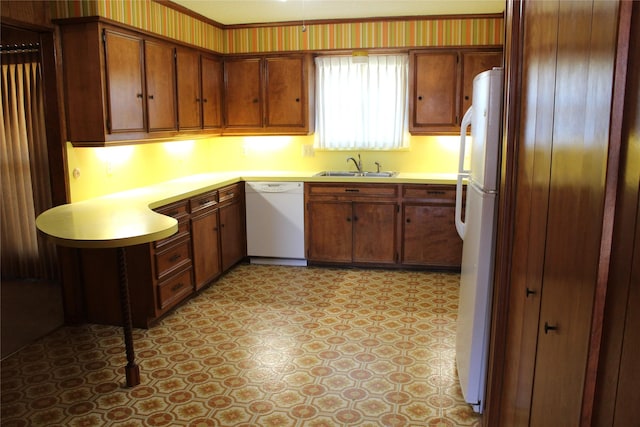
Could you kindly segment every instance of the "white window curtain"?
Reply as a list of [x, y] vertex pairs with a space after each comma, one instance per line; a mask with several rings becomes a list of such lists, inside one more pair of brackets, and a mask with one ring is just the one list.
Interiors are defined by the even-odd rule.
[[315, 147], [319, 149], [346, 150], [364, 149], [371, 150], [389, 150], [406, 148], [408, 139], [408, 55], [371, 55], [362, 63], [355, 62], [350, 56], [321, 56], [316, 58], [316, 128]]

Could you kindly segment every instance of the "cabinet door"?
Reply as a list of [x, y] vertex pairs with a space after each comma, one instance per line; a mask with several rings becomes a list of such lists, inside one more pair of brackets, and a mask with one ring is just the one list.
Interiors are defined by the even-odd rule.
[[225, 61], [224, 66], [225, 90], [225, 123], [226, 127], [235, 128], [261, 128], [263, 124], [262, 95], [261, 64], [260, 58], [249, 58], [247, 59], [229, 59]]
[[178, 49], [176, 54], [178, 92], [178, 110], [179, 126], [180, 130], [197, 129], [201, 128], [201, 99], [200, 76], [200, 57], [199, 52], [185, 49]]
[[353, 233], [354, 237], [353, 246], [353, 262], [395, 263], [396, 259], [396, 229], [397, 207], [396, 203], [389, 202], [385, 203], [355, 202], [353, 205], [353, 225], [354, 229]]
[[344, 201], [310, 201], [307, 206], [307, 256], [310, 260], [330, 262], [352, 262], [353, 235], [353, 220], [352, 203]]
[[246, 253], [246, 240], [244, 224], [243, 205], [239, 199], [230, 204], [219, 208], [220, 220], [221, 244], [221, 250], [222, 270], [225, 271], [245, 257]]
[[107, 126], [109, 133], [138, 132], [145, 132], [143, 79], [142, 52], [143, 41], [139, 38], [111, 31], [105, 30], [104, 37], [106, 64], [107, 93], [108, 105], [108, 122]]
[[222, 127], [222, 95], [223, 69], [221, 60], [216, 58], [202, 55], [201, 60], [202, 92], [202, 103], [203, 127], [207, 129]]
[[455, 206], [446, 206], [418, 203], [414, 204], [405, 204], [403, 208], [403, 240], [402, 263], [410, 265], [422, 265], [444, 267], [457, 267], [461, 266], [462, 246], [462, 239], [458, 236], [455, 226]]
[[201, 216], [192, 219], [192, 233], [193, 255], [195, 282], [195, 289], [198, 290], [215, 278], [221, 273], [221, 268], [219, 242], [218, 211], [214, 209]]
[[164, 43], [146, 40], [145, 42], [146, 94], [146, 100], [148, 115], [148, 132], [159, 131], [177, 130], [175, 84], [175, 74], [174, 47]]
[[502, 66], [502, 52], [464, 52], [462, 55], [462, 78], [461, 105], [460, 118], [472, 104], [473, 84], [473, 80], [476, 75], [484, 71], [490, 70], [494, 67], [498, 67]]
[[410, 92], [410, 109], [413, 113], [410, 122], [410, 131], [423, 131], [444, 132], [455, 131], [459, 123], [458, 113], [457, 94], [458, 69], [457, 65], [458, 59], [458, 52], [429, 52], [427, 53], [415, 53], [411, 55], [412, 63], [410, 69], [413, 74], [410, 83], [411, 87]]
[[269, 58], [265, 59], [266, 67], [266, 127], [305, 127], [303, 107], [307, 103], [304, 98], [303, 59], [299, 58]]

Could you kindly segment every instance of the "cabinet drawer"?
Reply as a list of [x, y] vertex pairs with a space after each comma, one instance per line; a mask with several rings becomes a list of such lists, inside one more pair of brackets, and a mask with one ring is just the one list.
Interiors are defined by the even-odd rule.
[[196, 197], [190, 199], [190, 212], [193, 214], [205, 210], [209, 209], [217, 205], [218, 201], [218, 190], [214, 191], [208, 192]]
[[154, 248], [158, 249], [182, 238], [188, 237], [190, 233], [190, 226], [189, 221], [183, 220], [178, 222], [178, 231], [173, 235], [164, 239], [159, 240], [154, 242]]
[[186, 218], [189, 214], [188, 209], [188, 204], [187, 200], [184, 200], [154, 209], [154, 211], [174, 218], [180, 221], [182, 218]]
[[358, 184], [350, 185], [344, 184], [328, 185], [322, 184], [324, 185], [309, 185], [307, 188], [309, 197], [318, 196], [344, 196], [346, 195], [350, 197], [396, 197], [398, 193], [398, 185], [372, 184]]
[[455, 204], [456, 190], [455, 186], [424, 185], [408, 186], [406, 184], [403, 188], [403, 199], [426, 200], [431, 200], [436, 201], [439, 203], [448, 203]]
[[190, 253], [190, 239], [186, 239], [181, 242], [155, 255], [156, 271], [156, 275], [159, 280], [165, 277], [180, 267], [190, 263], [191, 262]]
[[239, 197], [241, 197], [241, 185], [235, 184], [230, 186], [222, 188], [218, 190], [218, 199], [220, 203], [230, 201]]
[[189, 266], [189, 268], [181, 272], [164, 282], [158, 285], [158, 305], [160, 309], [164, 309], [182, 300], [183, 298], [192, 293], [193, 289], [192, 276], [192, 270]]

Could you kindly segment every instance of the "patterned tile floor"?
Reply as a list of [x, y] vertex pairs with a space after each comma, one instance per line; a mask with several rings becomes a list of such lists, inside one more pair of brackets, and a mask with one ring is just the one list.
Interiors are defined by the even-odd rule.
[[134, 329], [136, 356], [141, 369], [141, 384], [133, 389], [124, 387], [125, 360], [121, 328], [95, 325], [62, 328], [2, 361], [1, 380], [1, 426], [366, 426], [479, 426], [481, 420], [463, 401], [457, 381], [454, 360], [455, 325], [459, 274], [445, 273], [271, 266], [242, 264], [148, 330]]

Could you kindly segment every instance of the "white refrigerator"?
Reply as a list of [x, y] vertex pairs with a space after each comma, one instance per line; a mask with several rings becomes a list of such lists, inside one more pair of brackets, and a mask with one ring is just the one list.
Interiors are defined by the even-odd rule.
[[[495, 244], [499, 157], [502, 132], [503, 69], [495, 68], [477, 75], [473, 82], [473, 104], [465, 114], [461, 128], [459, 169], [457, 180], [456, 209], [456, 228], [463, 241], [463, 248], [456, 334], [456, 363], [463, 396], [476, 412], [483, 412], [489, 338]], [[466, 203], [463, 210], [463, 181], [467, 182]], [[468, 126], [471, 126], [471, 139], [466, 135]]]

